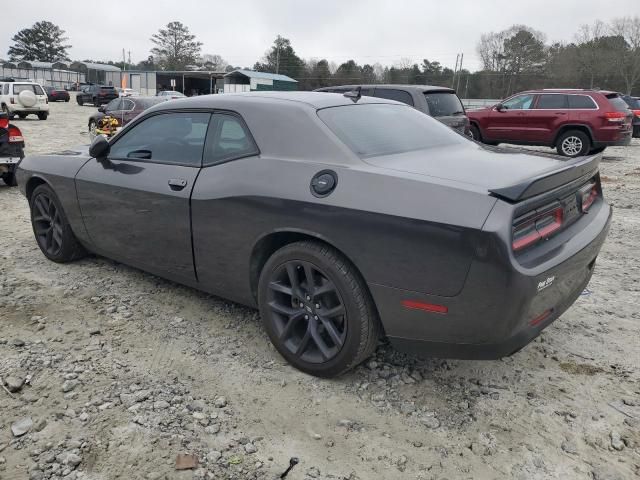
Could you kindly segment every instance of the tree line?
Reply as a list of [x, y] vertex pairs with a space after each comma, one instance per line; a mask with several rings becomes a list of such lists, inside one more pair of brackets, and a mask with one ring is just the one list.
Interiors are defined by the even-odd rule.
[[[244, 67], [260, 71], [283, 74], [298, 80], [300, 90], [345, 84], [385, 83], [394, 84], [426, 84], [456, 87], [460, 96], [468, 98], [503, 98], [515, 92], [527, 89], [556, 87], [575, 88], [600, 88], [640, 95], [640, 16], [614, 18], [608, 24], [600, 20], [580, 27], [572, 42], [547, 42], [543, 33], [525, 25], [516, 25], [501, 31], [482, 34], [476, 48], [481, 64], [480, 70], [472, 72], [466, 69], [457, 70], [426, 58], [419, 64], [403, 58], [394, 65], [360, 64], [353, 60], [337, 64], [326, 59], [304, 59], [298, 56], [289, 39], [278, 36], [262, 58], [252, 66]], [[196, 70], [231, 71], [241, 67], [228, 64], [219, 54], [202, 54], [202, 45], [182, 22], [171, 22], [150, 37], [153, 46], [147, 59], [135, 64], [124, 61], [97, 62], [111, 64], [127, 69], [150, 70]], [[17, 33], [8, 52], [10, 60], [35, 60], [51, 62], [68, 59], [68, 46], [64, 30], [48, 21], [41, 21]]]

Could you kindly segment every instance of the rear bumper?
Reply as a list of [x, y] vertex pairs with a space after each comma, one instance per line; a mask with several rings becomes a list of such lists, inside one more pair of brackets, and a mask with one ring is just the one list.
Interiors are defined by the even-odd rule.
[[[371, 289], [388, 337], [394, 347], [402, 351], [433, 357], [472, 359], [494, 359], [515, 353], [539, 335], [541, 331], [563, 314], [578, 298], [591, 278], [597, 256], [608, 233], [611, 217], [611, 208], [603, 201], [593, 220], [563, 247], [557, 263], [544, 263], [545, 269], [527, 269], [488, 258], [483, 262], [477, 260], [472, 264], [464, 289], [456, 297], [440, 297], [374, 285]], [[444, 314], [404, 308], [400, 305], [406, 300], [446, 306], [449, 311]]]
[[596, 148], [600, 147], [617, 146], [626, 146], [630, 144], [632, 136], [632, 129], [624, 131], [618, 130], [608, 130], [604, 132], [600, 132], [600, 135], [594, 140], [593, 145]]

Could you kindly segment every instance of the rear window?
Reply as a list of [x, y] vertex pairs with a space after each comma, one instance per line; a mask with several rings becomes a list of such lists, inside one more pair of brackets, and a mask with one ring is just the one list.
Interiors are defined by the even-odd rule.
[[623, 99], [631, 109], [640, 109], [640, 101], [636, 98], [628, 96], [624, 96], [626, 97], [622, 97]]
[[568, 104], [570, 109], [597, 109], [597, 105], [594, 102], [592, 98], [586, 95], [568, 95]]
[[426, 92], [424, 94], [428, 105], [429, 111], [431, 116], [438, 117], [464, 114], [464, 109], [459, 99], [456, 94], [449, 92]]
[[13, 92], [14, 94], [18, 94], [23, 91], [29, 91], [33, 92], [38, 95], [44, 95], [44, 91], [43, 90], [39, 85], [29, 84], [14, 84], [13, 87]]
[[363, 104], [357, 105], [328, 108], [318, 111], [318, 115], [322, 120], [354, 153], [363, 158], [395, 154], [460, 143], [466, 140], [449, 128], [415, 109], [397, 105], [387, 104]]
[[535, 109], [563, 109], [568, 108], [567, 96], [562, 94], [539, 94]]
[[615, 94], [611, 95], [607, 95], [606, 97], [609, 101], [610, 103], [616, 111], [626, 112], [629, 108], [629, 107], [625, 101], [619, 96]]
[[373, 95], [375, 97], [393, 100], [401, 102], [411, 106], [415, 106], [413, 100], [411, 96], [408, 92], [396, 89], [391, 89], [375, 88]]

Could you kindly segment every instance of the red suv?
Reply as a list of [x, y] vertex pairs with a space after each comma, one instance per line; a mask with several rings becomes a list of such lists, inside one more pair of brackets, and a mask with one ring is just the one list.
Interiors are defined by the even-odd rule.
[[505, 143], [548, 146], [556, 149], [560, 155], [571, 157], [601, 152], [608, 146], [627, 145], [631, 142], [633, 113], [618, 93], [598, 90], [545, 89], [528, 91], [516, 94], [493, 107], [467, 112], [471, 125], [471, 132], [474, 139], [489, 144]]

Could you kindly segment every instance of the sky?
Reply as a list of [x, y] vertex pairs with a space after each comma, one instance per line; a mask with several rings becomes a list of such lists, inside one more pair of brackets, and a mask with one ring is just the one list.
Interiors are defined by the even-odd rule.
[[580, 25], [591, 23], [598, 19], [605, 21], [617, 16], [640, 15], [640, 0], [619, 0], [614, 1], [594, 0], [459, 0], [453, 1], [431, 0], [272, 0], [239, 0], [220, 2], [201, 0], [168, 1], [116, 0], [94, 3], [75, 0], [56, 2], [33, 0], [27, 6], [18, 2], [4, 2], [0, 10], [4, 19], [0, 33], [0, 58], [6, 58], [13, 34], [40, 20], [49, 20], [64, 29], [72, 47], [68, 52], [72, 60], [120, 60], [123, 47], [135, 63], [147, 58], [152, 47], [150, 36], [171, 21], [182, 21], [203, 44], [202, 53], [218, 54], [234, 66], [250, 67], [263, 56], [278, 34], [290, 39], [297, 54], [304, 59], [323, 58], [339, 64], [352, 58], [359, 63], [399, 64], [403, 58], [420, 65], [425, 57], [453, 68], [458, 53], [464, 53], [464, 68], [476, 71], [481, 65], [475, 48], [482, 33], [504, 30], [514, 24], [525, 24], [545, 33], [548, 42], [571, 42]]

